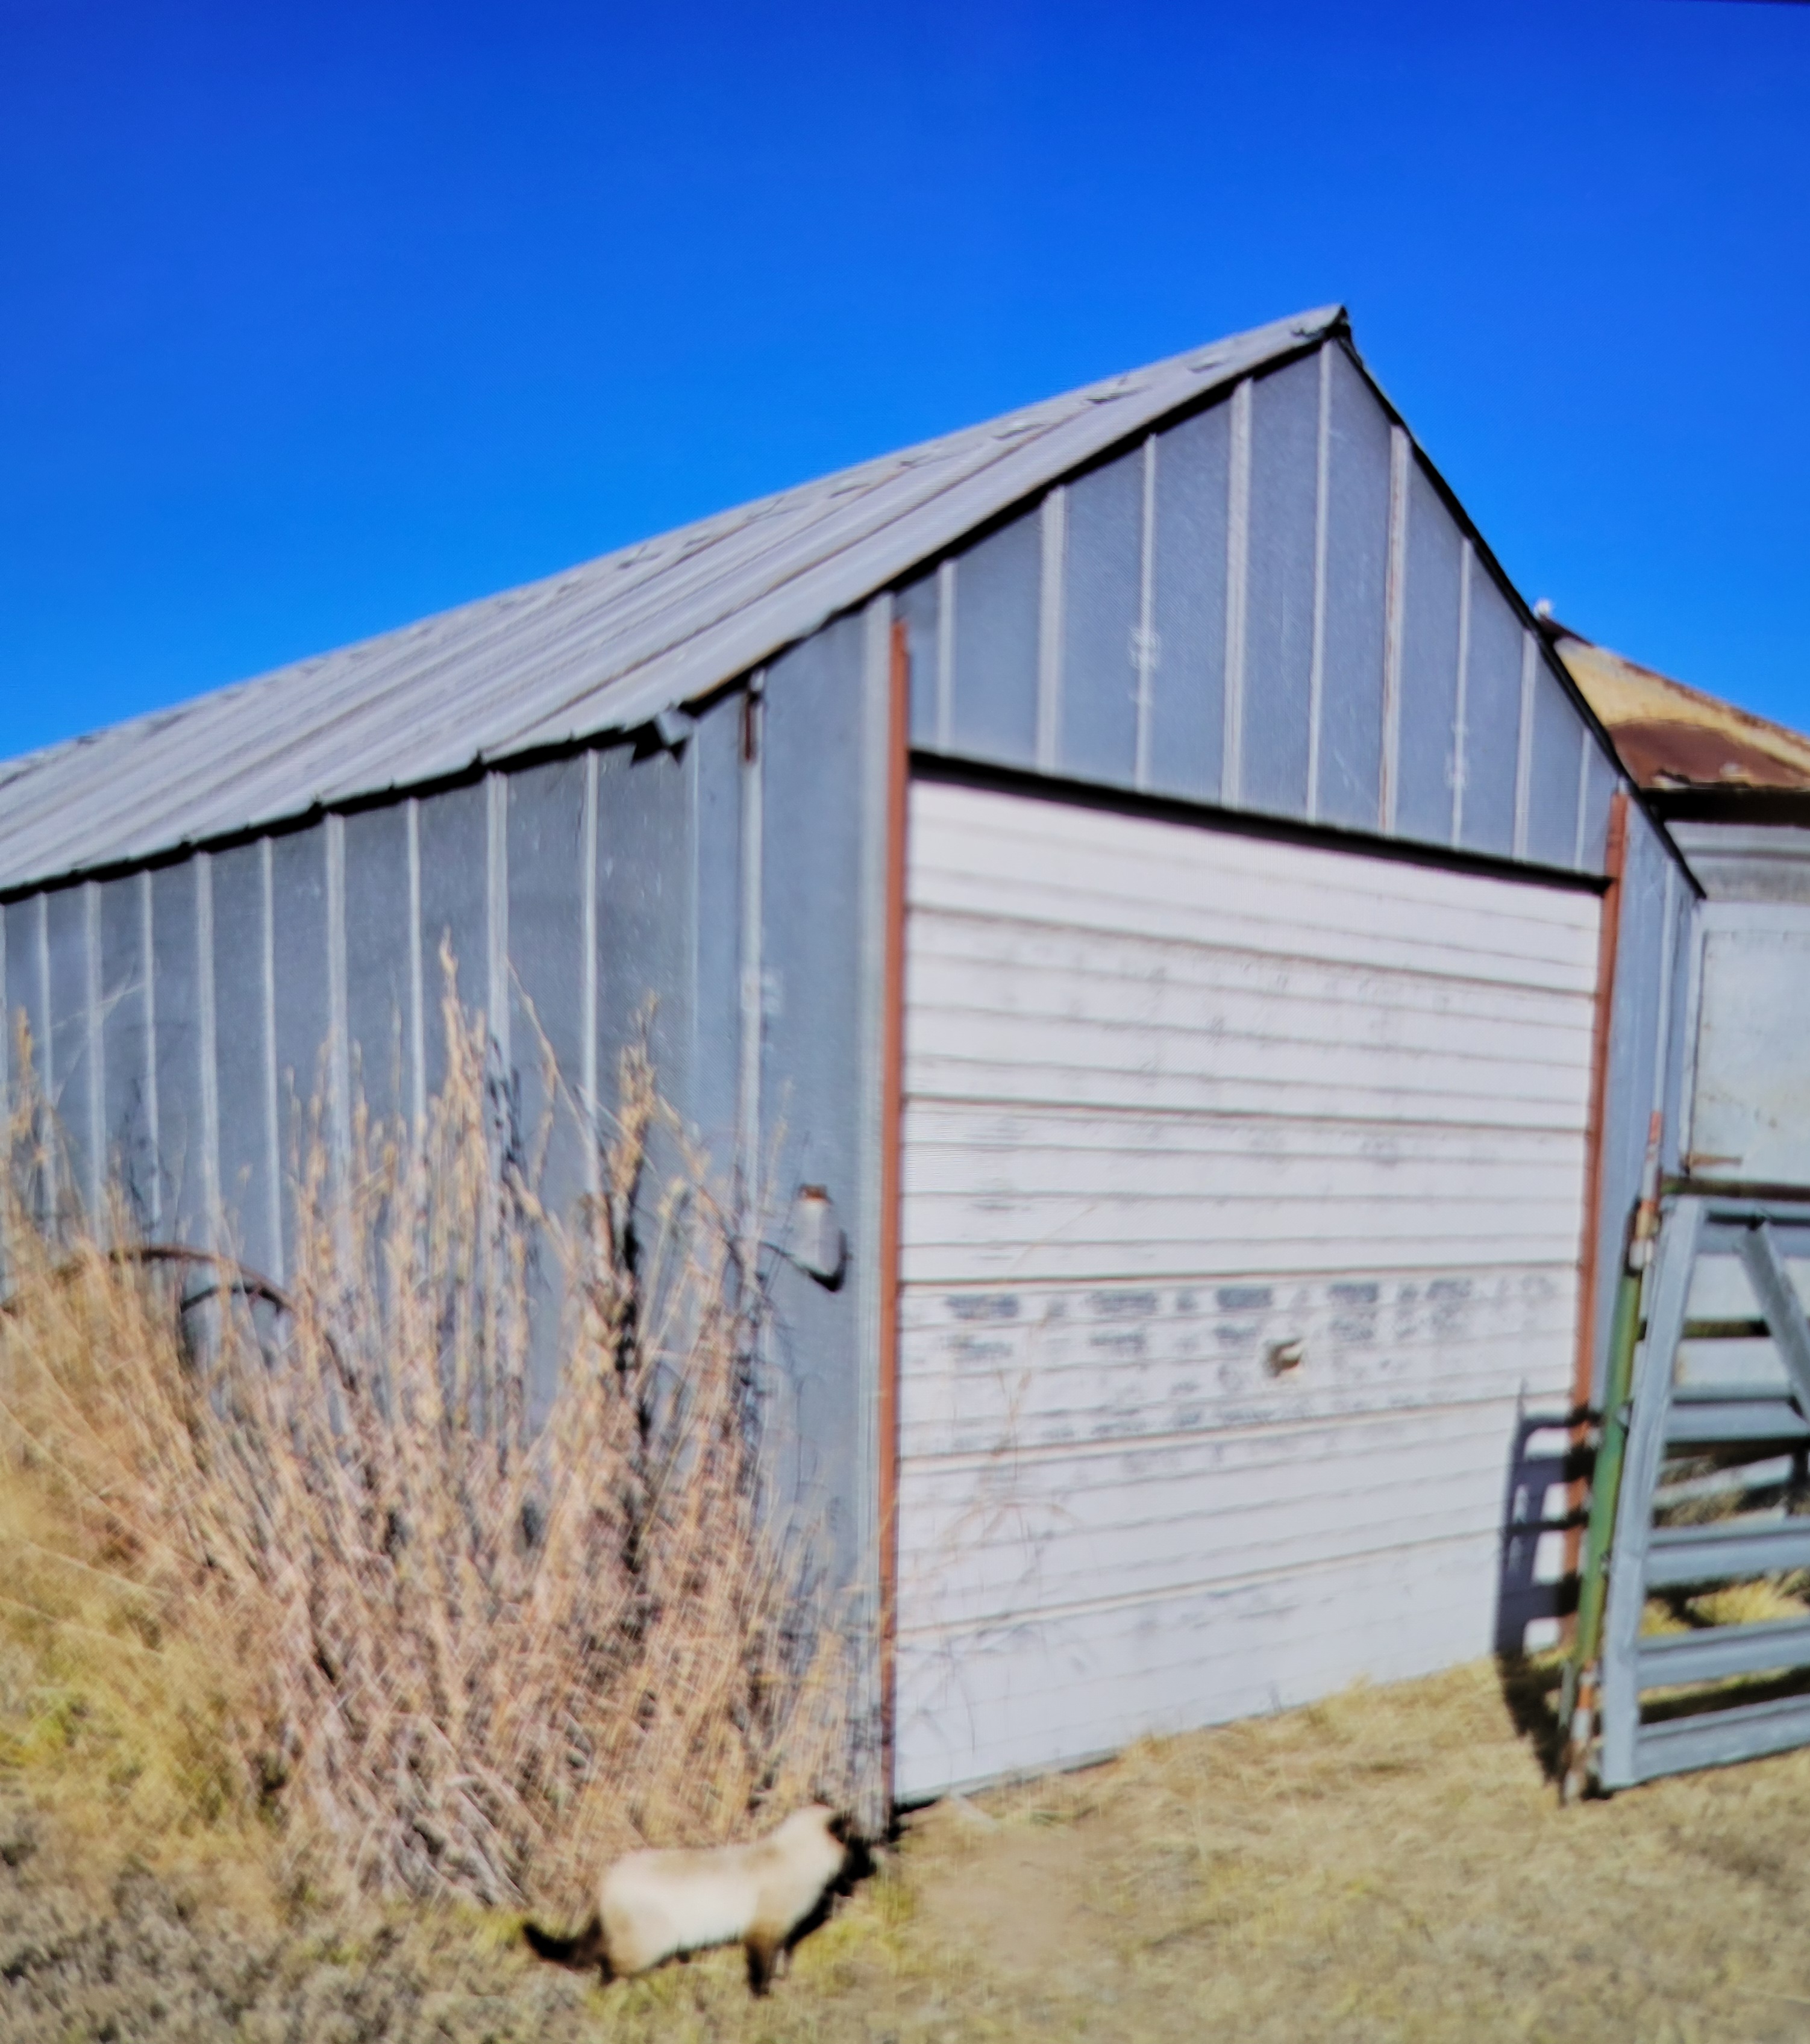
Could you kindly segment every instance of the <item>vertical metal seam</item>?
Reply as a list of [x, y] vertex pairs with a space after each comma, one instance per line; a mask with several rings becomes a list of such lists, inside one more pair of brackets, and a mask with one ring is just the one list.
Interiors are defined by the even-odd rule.
[[1597, 970], [1593, 992], [1590, 1066], [1585, 1113], [1585, 1146], [1573, 1381], [1574, 1404], [1582, 1407], [1595, 1402], [1598, 1373], [1598, 1311], [1601, 1275], [1615, 1266], [1615, 1251], [1602, 1258], [1603, 1193], [1606, 1178], [1605, 1147], [1612, 1074], [1615, 1009], [1626, 885], [1627, 815], [1625, 806], [1618, 803], [1610, 818], [1606, 889], [1598, 912]]
[[419, 801], [410, 796], [405, 805], [409, 946], [409, 984], [410, 1059], [410, 1117], [416, 1144], [425, 1141], [426, 1115], [425, 1006]]
[[1136, 788], [1147, 790], [1151, 783], [1154, 679], [1157, 655], [1154, 632], [1155, 515], [1158, 449], [1155, 435], [1147, 436], [1143, 451], [1139, 617], [1134, 649], [1136, 677], [1136, 724], [1134, 778]]
[[148, 1214], [153, 1231], [161, 1228], [163, 1164], [156, 1052], [157, 1025], [155, 984], [155, 924], [152, 876], [148, 869], [140, 874], [140, 943], [144, 1024], [144, 1078], [147, 1135], [149, 1153]]
[[598, 1070], [598, 863], [599, 755], [594, 746], [586, 751], [582, 849], [583, 867], [581, 882], [582, 962], [581, 976], [581, 1083], [585, 1121], [585, 1174], [586, 1190], [594, 1200], [601, 1189], [599, 1074]]
[[335, 1174], [342, 1187], [347, 1183], [351, 1162], [351, 1081], [345, 892], [344, 821], [339, 813], [329, 813], [325, 824], [327, 912], [329, 1127]]
[[1040, 571], [1038, 655], [1037, 764], [1042, 771], [1054, 772], [1060, 755], [1066, 527], [1065, 488], [1059, 484], [1046, 494], [1040, 509]]
[[1243, 708], [1246, 658], [1249, 504], [1251, 482], [1252, 384], [1248, 377], [1235, 386], [1231, 402], [1228, 494], [1226, 614], [1224, 717], [1220, 799], [1224, 806], [1236, 806], [1241, 794]]
[[1455, 848], [1461, 845], [1464, 820], [1464, 797], [1468, 775], [1468, 676], [1474, 553], [1472, 540], [1466, 536], [1461, 547], [1457, 669], [1450, 773], [1451, 788], [1451, 814], [1450, 843]]
[[1535, 635], [1531, 630], [1524, 630], [1520, 699], [1517, 744], [1516, 771], [1512, 851], [1516, 859], [1527, 859], [1531, 777], [1532, 728], [1536, 657]]
[[486, 901], [487, 998], [489, 1032], [505, 1082], [513, 1070], [509, 976], [508, 776], [494, 771], [486, 776]]
[[[871, 1722], [878, 1725], [884, 1708], [881, 1669], [884, 1610], [882, 1400], [886, 1347], [884, 1324], [886, 1167], [885, 1118], [887, 1085], [890, 905], [894, 621], [892, 599], [882, 594], [865, 609], [862, 701], [859, 962], [860, 1010], [857, 1128], [860, 1194], [855, 1219], [856, 1455], [854, 1487], [859, 1591], [867, 1606], [863, 1628], [869, 1656], [860, 1677]], [[875, 1816], [883, 1816], [890, 1786], [877, 1775], [885, 1765], [883, 1751], [876, 1754]]]
[[746, 720], [741, 763], [740, 865], [740, 1025], [737, 1124], [737, 1178], [740, 1208], [739, 1228], [747, 1252], [757, 1220], [760, 1164], [761, 1072], [763, 1013], [763, 895], [764, 732], [763, 709], [764, 670], [753, 676], [743, 709]]
[[[1708, 932], [1691, 897], [1685, 896], [1685, 905], [1689, 917], [1689, 937], [1682, 1001], [1681, 1007], [1680, 1082], [1677, 1126], [1667, 1148], [1687, 1175], [1689, 1172], [1689, 1156], [1694, 1147], [1697, 1066], [1700, 1051], [1703, 973]], [[1618, 778], [1616, 793], [1623, 792]]]
[[[12, 1029], [11, 999], [7, 976], [6, 916], [3, 905], [0, 905], [0, 1169], [11, 1169], [11, 1134], [14, 1104], [12, 1093], [10, 1047]], [[3, 1226], [0, 1228], [0, 1300], [8, 1297], [11, 1290], [10, 1262], [7, 1239]]]
[[266, 1217], [272, 1276], [279, 1285], [286, 1281], [286, 1258], [282, 1224], [282, 1154], [278, 1064], [275, 939], [274, 845], [270, 837], [260, 838], [260, 984], [262, 1005], [262, 1078], [263, 1137], [266, 1155]]
[[1672, 979], [1674, 967], [1677, 873], [1670, 860], [1665, 861], [1665, 882], [1658, 1009], [1652, 1105], [1654, 1110], [1662, 1112], [1666, 1104], [1667, 1068], [1670, 1062], [1673, 997]]
[[221, 1185], [217, 1030], [215, 986], [213, 896], [211, 855], [200, 851], [194, 860], [200, 1102], [201, 1105], [202, 1187], [206, 1246], [220, 1251], [226, 1249]]
[[685, 1041], [685, 1097], [695, 1124], [701, 1103], [701, 1059], [703, 920], [702, 878], [704, 858], [702, 809], [704, 790], [701, 742], [687, 745], [681, 769], [686, 781], [689, 870], [686, 876], [687, 939], [682, 967], [686, 976], [684, 995], [690, 1028]]
[[936, 743], [940, 751], [951, 751], [953, 738], [955, 610], [957, 598], [956, 563], [951, 557], [941, 563], [937, 571], [937, 651]]
[[1578, 720], [1579, 756], [1573, 859], [1573, 869], [1581, 871], [1585, 865], [1589, 767], [1593, 745], [1588, 728]]
[[1396, 830], [1399, 781], [1401, 702], [1405, 649], [1408, 506], [1410, 449], [1406, 430], [1398, 425], [1392, 427], [1385, 617], [1385, 648], [1378, 828], [1386, 836]]
[[98, 1239], [106, 1239], [106, 1217], [103, 1205], [106, 1177], [106, 1120], [103, 1026], [101, 913], [101, 889], [96, 882], [83, 883], [86, 1050], [88, 1068], [88, 1116], [89, 1181], [87, 1198], [90, 1223]]
[[46, 1106], [56, 1108], [56, 1087], [52, 1021], [52, 989], [48, 916], [48, 894], [40, 890], [35, 897], [34, 958], [37, 978], [37, 1031], [39, 1039], [39, 1061]]
[[1329, 523], [1330, 426], [1332, 386], [1332, 348], [1327, 344], [1320, 350], [1316, 452], [1312, 632], [1309, 682], [1307, 820], [1316, 823], [1320, 818]]
[[[38, 981], [40, 1056], [43, 1105], [48, 1114], [55, 1114], [57, 1105], [53, 1035], [47, 893], [40, 890], [36, 897], [37, 909], [35, 939]], [[47, 1220], [55, 1221], [59, 1203], [56, 1146], [52, 1132], [47, 1122], [40, 1145]]]

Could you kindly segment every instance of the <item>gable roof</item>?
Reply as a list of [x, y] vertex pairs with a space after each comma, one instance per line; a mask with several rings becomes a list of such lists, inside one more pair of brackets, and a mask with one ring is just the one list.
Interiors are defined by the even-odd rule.
[[420, 785], [551, 745], [640, 726], [736, 678], [1082, 463], [1192, 401], [1345, 329], [1343, 309], [1332, 305], [1274, 323], [708, 518], [536, 582], [0, 766], [0, 891], [118, 866], [275, 824], [385, 790]]

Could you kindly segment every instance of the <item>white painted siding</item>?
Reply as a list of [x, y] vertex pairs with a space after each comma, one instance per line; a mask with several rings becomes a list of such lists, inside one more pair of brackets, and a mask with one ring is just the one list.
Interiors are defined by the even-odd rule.
[[[1485, 1650], [1493, 1635], [1496, 1545], [1516, 1400], [1562, 1407], [1571, 1379], [1599, 904], [1593, 896], [951, 786], [917, 783], [911, 795], [902, 1249], [897, 1790], [904, 1796], [1107, 1750], [1145, 1730], [1208, 1722], [1309, 1699], [1355, 1678], [1411, 1674]], [[1306, 1359], [1279, 1379], [1264, 1366], [1271, 1345], [1297, 1339]]]

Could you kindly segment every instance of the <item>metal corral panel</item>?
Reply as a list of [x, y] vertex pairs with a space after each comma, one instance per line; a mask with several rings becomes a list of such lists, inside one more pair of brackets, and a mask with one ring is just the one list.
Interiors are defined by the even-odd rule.
[[1305, 1700], [1359, 1676], [1402, 1677], [1486, 1651], [1492, 1633], [1498, 1516], [1518, 1399], [1565, 1406], [1571, 1381], [1600, 907], [1594, 895], [937, 782], [911, 794], [902, 1249], [897, 1790], [903, 1797], [1112, 1749], [1133, 1735]]

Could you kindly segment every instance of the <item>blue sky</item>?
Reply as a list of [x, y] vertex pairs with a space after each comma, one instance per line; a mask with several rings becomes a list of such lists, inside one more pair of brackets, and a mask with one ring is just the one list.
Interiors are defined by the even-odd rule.
[[1363, 352], [1523, 589], [1593, 637], [1759, 710], [1810, 725], [1810, 7], [1700, 0], [1516, 6], [1116, 4], [705, 6], [314, 1], [309, 7], [0, 0], [0, 754], [47, 743], [531, 578], [719, 507], [1312, 303], [1346, 301]]

